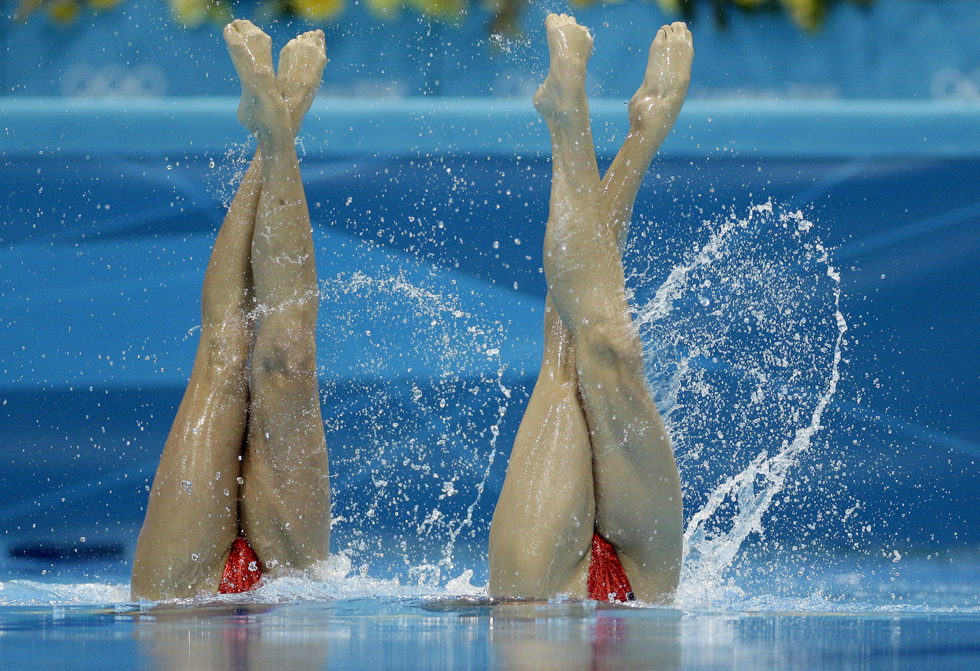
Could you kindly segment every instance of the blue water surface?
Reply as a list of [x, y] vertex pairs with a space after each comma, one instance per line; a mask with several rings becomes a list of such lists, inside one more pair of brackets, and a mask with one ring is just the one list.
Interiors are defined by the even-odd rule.
[[[168, 103], [167, 109], [119, 106], [9, 105], [3, 159], [6, 189], [0, 245], [2, 376], [0, 380], [0, 659], [23, 668], [62, 668], [91, 663], [144, 667], [285, 668], [977, 668], [980, 533], [978, 387], [980, 179], [980, 121], [975, 110], [909, 106], [688, 106], [641, 192], [627, 261], [636, 304], [646, 306], [673, 270], [692, 266], [713, 234], [750, 217], [727, 249], [734, 264], [698, 277], [697, 291], [678, 301], [675, 314], [710, 319], [732, 268], [778, 268], [796, 256], [803, 261], [772, 283], [803, 276], [816, 282], [812, 300], [769, 306], [770, 293], [748, 294], [749, 311], [719, 314], [723, 323], [774, 315], [833, 327], [834, 294], [845, 323], [839, 386], [756, 529], [737, 539], [721, 520], [709, 532], [736, 544], [731, 562], [687, 577], [672, 608], [616, 607], [571, 601], [496, 604], [481, 601], [486, 578], [486, 534], [511, 445], [537, 371], [545, 287], [539, 261], [551, 171], [542, 129], [530, 109], [477, 110], [470, 106], [385, 108], [385, 127], [412, 130], [387, 149], [372, 133], [346, 130], [377, 117], [351, 106], [339, 116], [316, 107], [302, 154], [321, 282], [320, 377], [334, 489], [333, 563], [314, 576], [276, 581], [249, 595], [154, 604], [129, 601], [128, 570], [152, 475], [194, 357], [201, 278], [216, 229], [249, 149], [234, 121], [234, 101]], [[761, 448], [772, 453], [795, 436], [772, 425], [763, 445], [724, 447], [747, 400], [710, 395], [712, 415], [676, 437], [685, 483], [687, 524], [715, 486], [736, 475]], [[741, 367], [678, 347], [705, 379], [737, 385], [760, 376], [798, 404], [800, 429], [813, 423], [812, 397], [826, 390], [835, 340], [800, 341], [814, 363], [805, 389], [781, 385], [779, 370]], [[616, 129], [599, 133], [601, 161], [610, 161]], [[135, 151], [127, 138], [145, 128], [155, 149]], [[873, 126], [888, 129], [889, 139], [856, 143]], [[621, 107], [597, 104], [597, 128], [609, 129], [603, 115]], [[189, 138], [204, 123], [213, 144]], [[703, 329], [680, 343], [702, 348]], [[345, 133], [375, 144], [344, 145]], [[738, 493], [772, 486], [761, 479]], [[57, 133], [67, 123], [88, 133]], [[207, 125], [217, 110], [228, 124]], [[740, 515], [740, 498], [725, 505]]]
[[[83, 664], [172, 669], [288, 668], [293, 669], [706, 669], [972, 669], [980, 662], [980, 614], [975, 599], [971, 608], [931, 608], [827, 600], [815, 596], [800, 600], [766, 598], [757, 610], [691, 609], [618, 605], [557, 599], [546, 602], [495, 602], [477, 594], [459, 595], [356, 579], [322, 583], [282, 580], [244, 596], [206, 597], [168, 604], [127, 603], [123, 586], [94, 588], [77, 585], [65, 591], [39, 585], [4, 585], [0, 590], [0, 603], [11, 596], [34, 604], [0, 606], [0, 648], [5, 664], [27, 669], [56, 669]], [[950, 589], [949, 566], [940, 582]], [[978, 564], [974, 563], [971, 576], [959, 575], [958, 579], [976, 578]], [[45, 598], [61, 601], [52, 606]]]

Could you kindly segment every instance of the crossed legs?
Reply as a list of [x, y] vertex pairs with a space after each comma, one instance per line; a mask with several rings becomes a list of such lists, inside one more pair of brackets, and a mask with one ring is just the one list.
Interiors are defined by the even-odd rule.
[[259, 148], [237, 191], [214, 245], [202, 292], [202, 333], [191, 377], [161, 457], [134, 559], [132, 590], [134, 597], [156, 599], [191, 596], [201, 591], [216, 591], [234, 539], [244, 535], [258, 556], [264, 571], [286, 568], [303, 569], [326, 557], [329, 540], [329, 491], [327, 453], [317, 389], [314, 342], [318, 296], [310, 223], [293, 138], [316, 93], [325, 63], [323, 35], [318, 30], [296, 37], [281, 52], [278, 80], [272, 67], [270, 38], [247, 21], [236, 21], [225, 28], [225, 38], [244, 89], [239, 118], [258, 139]]
[[[544, 259], [549, 291], [545, 321], [545, 353], [539, 378], [521, 425], [491, 529], [491, 593], [524, 596], [585, 595], [592, 534], [599, 533], [615, 547], [639, 598], [650, 601], [666, 599], [676, 586], [681, 550], [681, 502], [678, 476], [666, 431], [643, 381], [642, 348], [628, 312], [621, 252], [637, 190], [651, 158], [676, 118], [686, 92], [692, 52], [689, 34], [682, 23], [662, 28], [652, 46], [645, 79], [630, 105], [631, 130], [606, 176], [599, 180], [583, 83], [592, 37], [571, 18], [551, 15], [547, 24], [552, 69], [535, 102], [551, 132], [554, 171]], [[134, 562], [132, 588], [134, 597], [160, 599], [216, 590], [233, 539], [246, 536], [266, 571], [282, 568], [302, 569], [326, 557], [329, 538], [329, 489], [326, 448], [316, 382], [314, 338], [318, 296], [309, 217], [292, 140], [316, 90], [324, 64], [322, 32], [306, 33], [284, 48], [277, 80], [272, 67], [269, 38], [247, 22], [235, 21], [224, 33], [244, 90], [239, 118], [258, 139], [259, 152], [246, 174], [219, 233], [206, 274], [202, 299], [202, 334], [192, 374], [158, 468]]]
[[550, 73], [535, 98], [535, 106], [548, 122], [553, 152], [552, 191], [544, 251], [549, 292], [545, 316], [545, 349], [541, 371], [516, 439], [508, 471], [490, 529], [490, 591], [497, 595], [546, 597], [561, 593], [584, 597], [594, 531], [615, 547], [638, 599], [660, 601], [670, 597], [678, 582], [682, 544], [682, 508], [679, 480], [667, 432], [645, 384], [642, 346], [629, 314], [621, 254], [639, 184], [653, 156], [675, 121], [686, 93], [693, 51], [690, 34], [681, 22], [661, 28], [652, 46], [644, 82], [630, 104], [630, 132], [605, 176], [600, 180], [593, 145], [585, 88], [585, 68], [592, 49], [591, 35], [570, 17], [551, 15], [546, 21], [551, 62]]

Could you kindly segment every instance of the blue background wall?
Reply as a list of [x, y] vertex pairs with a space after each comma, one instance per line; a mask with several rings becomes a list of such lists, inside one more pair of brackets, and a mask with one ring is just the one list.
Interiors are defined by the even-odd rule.
[[[951, 99], [980, 100], [980, 4], [972, 0], [881, 0], [868, 9], [839, 5], [834, 7], [820, 33], [805, 35], [782, 15], [734, 16], [724, 29], [705, 13], [693, 25], [697, 54], [691, 94], [696, 97]], [[184, 96], [238, 93], [220, 36], [220, 25], [187, 30], [178, 27], [163, 2], [124, 2], [120, 8], [94, 18], [85, 14], [69, 28], [52, 27], [40, 16], [23, 25], [0, 21], [0, 41], [5, 51], [0, 77], [3, 95], [21, 96], [134, 94]], [[330, 65], [325, 75], [325, 92], [336, 95], [400, 97], [418, 95], [524, 97], [536, 87], [546, 67], [541, 25], [547, 11], [563, 11], [560, 2], [532, 3], [524, 14], [521, 35], [510, 37], [487, 34], [488, 14], [475, 8], [460, 26], [433, 22], [407, 10], [396, 20], [380, 21], [352, 4], [341, 18], [326, 27]], [[593, 93], [610, 97], [628, 97], [636, 89], [649, 40], [660, 25], [676, 18], [665, 16], [653, 3], [633, 2], [573, 11], [596, 35], [596, 51], [590, 67]], [[280, 45], [306, 26], [301, 21], [262, 22]]]

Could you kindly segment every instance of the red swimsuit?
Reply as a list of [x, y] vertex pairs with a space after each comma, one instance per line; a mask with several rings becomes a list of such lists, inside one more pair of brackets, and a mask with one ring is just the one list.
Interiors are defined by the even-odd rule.
[[[587, 586], [589, 599], [604, 601], [629, 601], [634, 600], [632, 589], [624, 568], [613, 546], [600, 536], [594, 533], [592, 545], [592, 555], [589, 568]], [[237, 538], [233, 544], [231, 553], [224, 569], [218, 592], [223, 594], [244, 592], [252, 589], [262, 577], [262, 573], [257, 556], [245, 539]]]
[[239, 537], [233, 543], [231, 552], [223, 572], [218, 592], [222, 594], [245, 592], [251, 590], [262, 577], [262, 571], [259, 565], [258, 557], [244, 538]]
[[589, 599], [601, 601], [631, 601], [635, 599], [630, 583], [623, 566], [613, 546], [595, 532], [592, 544], [592, 555], [589, 568], [587, 586]]

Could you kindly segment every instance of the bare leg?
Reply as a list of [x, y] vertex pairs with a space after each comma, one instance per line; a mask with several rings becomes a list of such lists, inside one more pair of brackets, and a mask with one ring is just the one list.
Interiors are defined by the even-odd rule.
[[[676, 117], [686, 86], [686, 80], [673, 108], [656, 87], [663, 82], [649, 66], [646, 79], [631, 104], [631, 133], [601, 186], [598, 180], [584, 88], [584, 59], [578, 76], [567, 76], [576, 31], [585, 31], [567, 17], [550, 16], [547, 21], [553, 68], [535, 101], [551, 130], [554, 170], [548, 228], [545, 243], [545, 267], [549, 288], [549, 308], [553, 305], [561, 319], [547, 326], [548, 335], [560, 333], [562, 364], [576, 372], [563, 372], [564, 383], [577, 379], [578, 394], [541, 396], [542, 409], [534, 406], [542, 380], [556, 377], [548, 365], [550, 346], [547, 341], [545, 363], [521, 429], [497, 509], [526, 510], [528, 518], [550, 518], [557, 527], [569, 517], [579, 524], [591, 515], [550, 495], [551, 490], [571, 487], [594, 493], [593, 528], [616, 547], [638, 598], [650, 601], [665, 599], [676, 587], [681, 551], [681, 502], [679, 480], [666, 431], [645, 385], [641, 344], [630, 319], [620, 249], [639, 184], [651, 158]], [[571, 469], [565, 477], [547, 470], [553, 453], [540, 450], [541, 439], [525, 447], [522, 436], [550, 435], [545, 425], [559, 408], [565, 416], [581, 417], [587, 427], [592, 471], [586, 475]], [[530, 591], [518, 581], [497, 589], [494, 582], [495, 566], [491, 555], [491, 592], [544, 597], [559, 591], [580, 595], [585, 593], [585, 573], [565, 573], [573, 588]], [[662, 30], [651, 51], [651, 63], [660, 68], [665, 38], [688, 35], [682, 25]], [[538, 573], [589, 557], [587, 549], [537, 568]], [[518, 529], [496, 531], [496, 538], [512, 537], [527, 544]], [[686, 73], [680, 65], [667, 75], [680, 80], [690, 71], [689, 52]], [[540, 422], [539, 435], [524, 427], [528, 422]], [[522, 487], [508, 489], [510, 480], [520, 480]], [[552, 481], [539, 479], [539, 472], [549, 472]], [[520, 519], [511, 513], [499, 521]], [[581, 532], [577, 526], [563, 533]]]
[[503, 487], [492, 519], [489, 548], [490, 576], [488, 589], [491, 595], [546, 597], [561, 593], [584, 598], [594, 525], [594, 499], [591, 448], [586, 421], [580, 405], [573, 344], [566, 328], [549, 302], [545, 317], [545, 350], [540, 373], [516, 437]]
[[238, 534], [238, 477], [241, 470], [240, 456], [244, 442], [248, 401], [247, 363], [253, 334], [247, 313], [251, 300], [250, 248], [261, 183], [260, 164], [254, 161], [243, 178], [216, 239], [205, 277], [202, 298], [202, 330], [191, 378], [168, 437], [153, 484], [147, 510], [135, 553], [131, 587], [134, 598], [160, 599], [191, 596], [203, 590], [216, 591], [232, 543]]
[[624, 246], [634, 203], [641, 182], [657, 150], [667, 136], [678, 116], [687, 92], [693, 55], [692, 37], [683, 21], [662, 27], [650, 47], [647, 67], [642, 84], [629, 104], [630, 130], [621, 148], [603, 179], [602, 188], [610, 207], [613, 224], [619, 231], [620, 252]]
[[[262, 186], [262, 164], [258, 152], [243, 178], [217, 238], [205, 278], [202, 299], [202, 334], [190, 381], [161, 458], [134, 561], [132, 588], [134, 597], [158, 599], [192, 595], [202, 591], [215, 591], [233, 539], [239, 535], [239, 486], [249, 401], [247, 364], [254, 326], [247, 312], [252, 306], [251, 250], [254, 225]], [[322, 58], [310, 57], [292, 41], [283, 51], [278, 82], [288, 106], [294, 134], [298, 129], [315, 95], [323, 65]]]
[[[545, 350], [541, 370], [518, 433], [490, 531], [490, 594], [547, 597], [561, 592], [584, 598], [595, 520], [591, 444], [579, 396], [574, 347], [570, 334], [548, 299], [545, 316]], [[550, 73], [536, 96], [535, 105], [549, 122], [555, 155], [549, 227], [557, 220], [556, 208], [573, 205], [570, 200], [579, 182], [591, 182], [596, 193], [599, 183], [592, 142], [584, 84], [586, 66], [593, 44], [588, 32], [569, 17], [551, 15], [546, 21], [551, 59]], [[556, 139], [558, 135], [576, 138], [589, 149], [558, 161], [558, 156], [567, 146]], [[582, 198], [585, 217], [594, 198], [588, 193]]]
[[[598, 532], [615, 545], [637, 596], [648, 601], [666, 598], [676, 587], [682, 548], [682, 506], [678, 476], [667, 434], [651, 397], [642, 383], [642, 346], [633, 328], [614, 321], [608, 334], [617, 345], [604, 353], [596, 352], [596, 358], [579, 358], [584, 384], [593, 388], [588, 391], [583, 387], [586, 411], [592, 427]], [[615, 294], [617, 302], [620, 298], [621, 257], [638, 188], [653, 156], [675, 122], [686, 95], [693, 55], [692, 36], [682, 22], [662, 27], [652, 45], [644, 81], [630, 103], [630, 132], [603, 181], [603, 194], [612, 227], [606, 234], [615, 239], [620, 253]], [[616, 366], [603, 369], [605, 355], [611, 356]]]
[[[304, 569], [327, 557], [329, 538], [329, 486], [327, 453], [317, 385], [315, 342], [318, 290], [310, 221], [293, 140], [293, 132], [286, 102], [277, 88], [272, 68], [269, 38], [247, 21], [235, 21], [226, 28], [225, 37], [244, 90], [239, 116], [243, 124], [256, 135], [262, 157], [262, 192], [258, 207], [251, 256], [260, 326], [252, 354], [249, 430], [242, 472], [240, 525], [267, 572], [282, 568]], [[323, 34], [317, 30], [299, 38], [298, 48], [323, 54]], [[325, 60], [323, 56], [318, 69], [306, 70], [318, 82]]]

